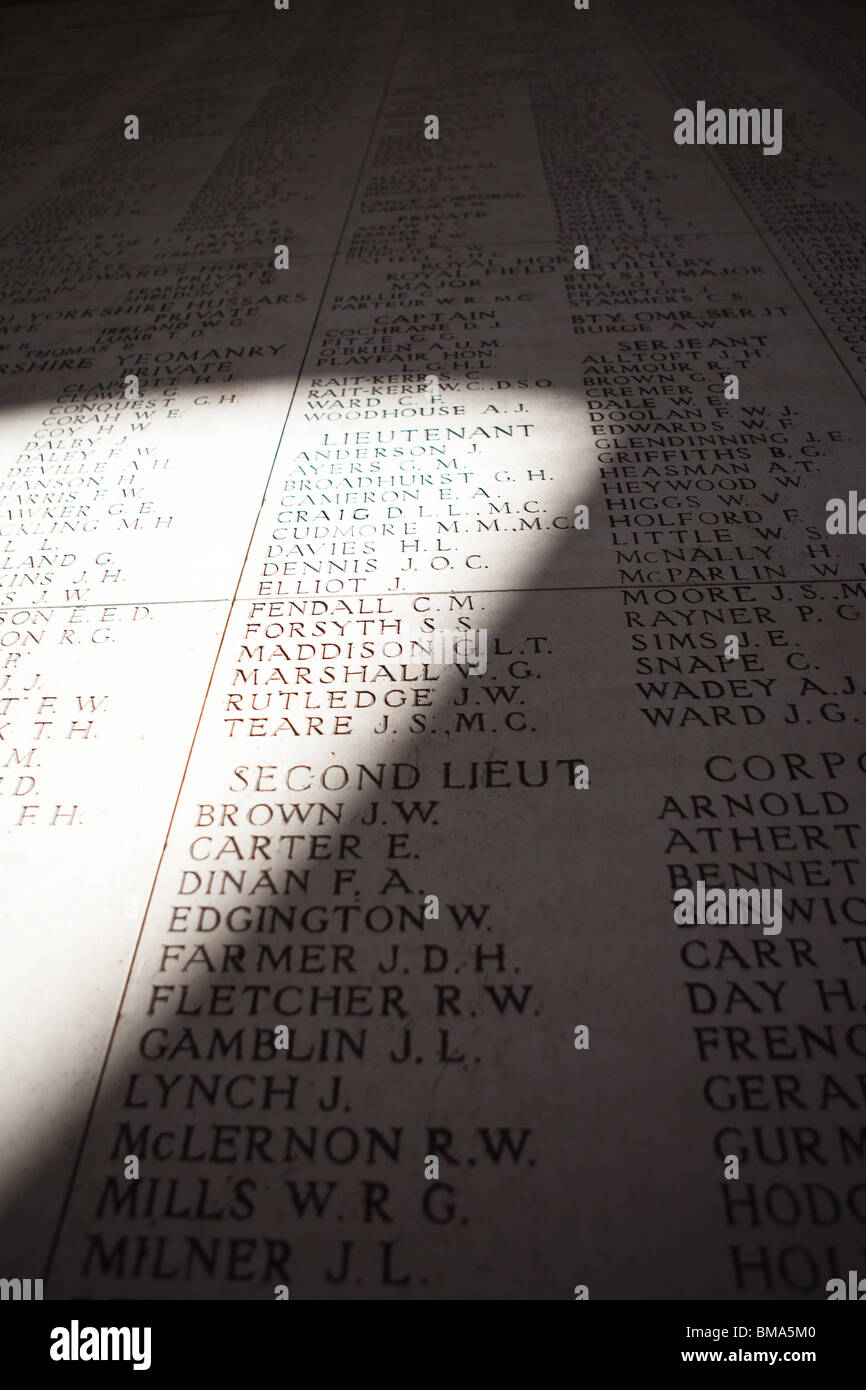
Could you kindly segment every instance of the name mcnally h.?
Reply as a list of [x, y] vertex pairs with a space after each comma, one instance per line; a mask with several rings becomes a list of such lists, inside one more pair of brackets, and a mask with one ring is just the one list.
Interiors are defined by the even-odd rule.
[[678, 108], [674, 114], [674, 141], [681, 145], [763, 145], [762, 155], [778, 155], [782, 148], [782, 108], [725, 108], [707, 107], [706, 101], [698, 100], [694, 112], [689, 108]]

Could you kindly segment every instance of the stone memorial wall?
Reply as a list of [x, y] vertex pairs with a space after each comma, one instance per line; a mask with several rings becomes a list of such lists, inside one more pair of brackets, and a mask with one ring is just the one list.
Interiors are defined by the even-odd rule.
[[861, 22], [843, 6], [835, 44], [809, 4], [534, 0], [256, 4], [151, 1], [146, 13], [86, 0], [0, 9], [5, 186], [0, 331], [0, 822], [3, 862], [0, 1243], [7, 1272], [45, 1276], [46, 1297], [104, 1299], [825, 1299], [827, 1281], [866, 1264], [866, 892], [862, 869], [866, 750], [866, 505], [863, 501], [863, 69], [850, 56]]

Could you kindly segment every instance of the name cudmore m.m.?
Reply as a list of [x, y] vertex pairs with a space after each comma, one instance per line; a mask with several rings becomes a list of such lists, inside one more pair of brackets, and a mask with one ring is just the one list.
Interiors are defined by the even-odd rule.
[[777, 155], [782, 150], [782, 108], [723, 109], [712, 107], [708, 109], [705, 101], [696, 102], [696, 110], [680, 108], [674, 112], [674, 141], [682, 145], [726, 145], [763, 144], [763, 155]]

